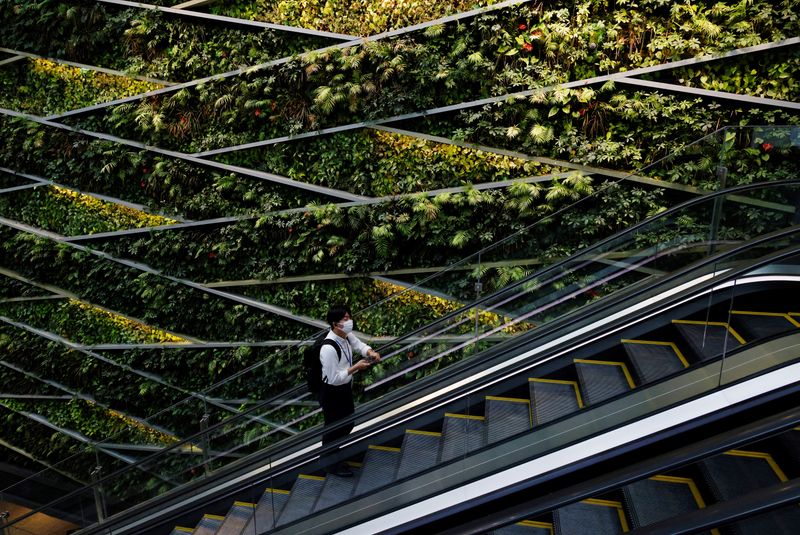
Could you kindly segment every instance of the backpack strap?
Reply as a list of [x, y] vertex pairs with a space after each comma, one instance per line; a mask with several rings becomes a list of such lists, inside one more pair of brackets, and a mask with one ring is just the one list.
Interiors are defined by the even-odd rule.
[[334, 341], [330, 339], [326, 338], [322, 341], [321, 346], [327, 345], [331, 346], [335, 349], [339, 362], [341, 359], [341, 349], [339, 345]]

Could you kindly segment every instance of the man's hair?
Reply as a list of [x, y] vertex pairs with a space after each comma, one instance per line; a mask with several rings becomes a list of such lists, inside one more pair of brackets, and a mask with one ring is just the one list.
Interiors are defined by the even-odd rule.
[[352, 315], [350, 309], [345, 305], [334, 305], [329, 308], [326, 317], [326, 319], [329, 326], [332, 327], [337, 323], [343, 319], [346, 314]]

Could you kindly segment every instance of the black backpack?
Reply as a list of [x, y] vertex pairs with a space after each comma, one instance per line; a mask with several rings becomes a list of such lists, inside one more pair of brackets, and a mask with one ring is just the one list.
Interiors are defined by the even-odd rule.
[[339, 361], [341, 358], [341, 350], [337, 343], [332, 340], [326, 338], [327, 332], [317, 338], [314, 343], [306, 347], [304, 354], [304, 373], [309, 392], [316, 396], [322, 389], [322, 367], [320, 359], [320, 351], [323, 345], [329, 345], [335, 348]]

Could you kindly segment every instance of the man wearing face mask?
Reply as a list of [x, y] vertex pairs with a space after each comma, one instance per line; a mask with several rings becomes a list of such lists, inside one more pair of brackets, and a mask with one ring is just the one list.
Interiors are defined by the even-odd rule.
[[[354, 326], [349, 307], [339, 305], [329, 308], [326, 319], [331, 329], [325, 338], [336, 344], [339, 350], [338, 355], [335, 347], [327, 343], [320, 347], [320, 359], [322, 367], [322, 389], [320, 393], [320, 404], [323, 411], [325, 426], [330, 425], [353, 414], [354, 408], [352, 389], [352, 376], [360, 371], [368, 368], [374, 363], [380, 361], [380, 355], [369, 346], [361, 341], [352, 333]], [[322, 440], [323, 446], [350, 433], [354, 425], [350, 424], [325, 433]], [[342, 477], [351, 477], [352, 473], [345, 463], [340, 463], [334, 467], [328, 467], [329, 472]], [[353, 356], [356, 352], [365, 358], [354, 362]]]

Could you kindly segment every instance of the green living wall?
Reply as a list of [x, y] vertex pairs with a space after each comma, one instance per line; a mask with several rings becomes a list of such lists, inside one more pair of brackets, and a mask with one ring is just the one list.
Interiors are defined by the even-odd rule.
[[[212, 13], [344, 34], [315, 36], [205, 21], [153, 11], [74, 0], [0, 0], [0, 42], [9, 49], [114, 69], [158, 82], [102, 74], [37, 58], [0, 65], [0, 190], [25, 184], [29, 175], [56, 183], [0, 195], [0, 217], [17, 223], [2, 226], [1, 298], [42, 297], [48, 284], [74, 296], [74, 301], [3, 302], [0, 345], [10, 364], [31, 373], [16, 393], [33, 394], [49, 380], [63, 382], [64, 392], [90, 395], [128, 421], [74, 398], [69, 404], [1, 401], [3, 417], [41, 461], [55, 462], [84, 447], [64, 438], [47, 443], [48, 433], [22, 415], [35, 412], [93, 439], [123, 431], [131, 442], [164, 444], [195, 431], [205, 408], [191, 402], [160, 415], [143, 428], [133, 424], [208, 387], [239, 409], [295, 386], [300, 373], [297, 347], [153, 348], [134, 347], [90, 354], [37, 336], [37, 328], [81, 345], [161, 341], [159, 333], [174, 333], [181, 340], [236, 342], [297, 341], [314, 335], [328, 302], [341, 300], [358, 309], [387, 298], [401, 287], [375, 281], [367, 275], [444, 267], [531, 225], [536, 228], [492, 253], [509, 265], [481, 272], [486, 290], [492, 290], [704, 191], [718, 189], [717, 166], [725, 161], [728, 185], [796, 178], [799, 158], [791, 129], [766, 137], [757, 130], [717, 131], [726, 127], [798, 125], [798, 113], [770, 104], [633, 86], [607, 76], [633, 72], [642, 80], [785, 101], [800, 100], [800, 47], [772, 45], [744, 55], [662, 69], [658, 66], [781, 41], [800, 35], [800, 1], [601, 0], [525, 2], [391, 36], [332, 47], [349, 39], [426, 22], [476, 6], [465, 2], [243, 1], [211, 4]], [[473, 280], [456, 274], [363, 315], [361, 328], [371, 336], [398, 336], [474, 298]], [[76, 236], [158, 226], [149, 232], [97, 237], [73, 246], [48, 235]], [[757, 214], [730, 227], [729, 239], [743, 239], [765, 222]], [[223, 289], [253, 301], [232, 300], [201, 285], [235, 281]], [[233, 218], [207, 226], [174, 227], [179, 221]], [[222, 76], [170, 90], [163, 82], [186, 82], [212, 75]], [[613, 171], [634, 172], [653, 182], [621, 180]], [[3, 385], [19, 381], [20, 371], [1, 369]], [[281, 278], [337, 275], [333, 282]], [[274, 418], [296, 419], [300, 410], [292, 406]], [[109, 105], [62, 117], [57, 114], [102, 103]], [[120, 102], [135, 93], [154, 90], [145, 97]], [[231, 415], [216, 407], [214, 423]], [[478, 320], [494, 326], [501, 318], [482, 317]], [[250, 429], [239, 438], [258, 436], [261, 429]], [[240, 372], [250, 375], [215, 386]]]

